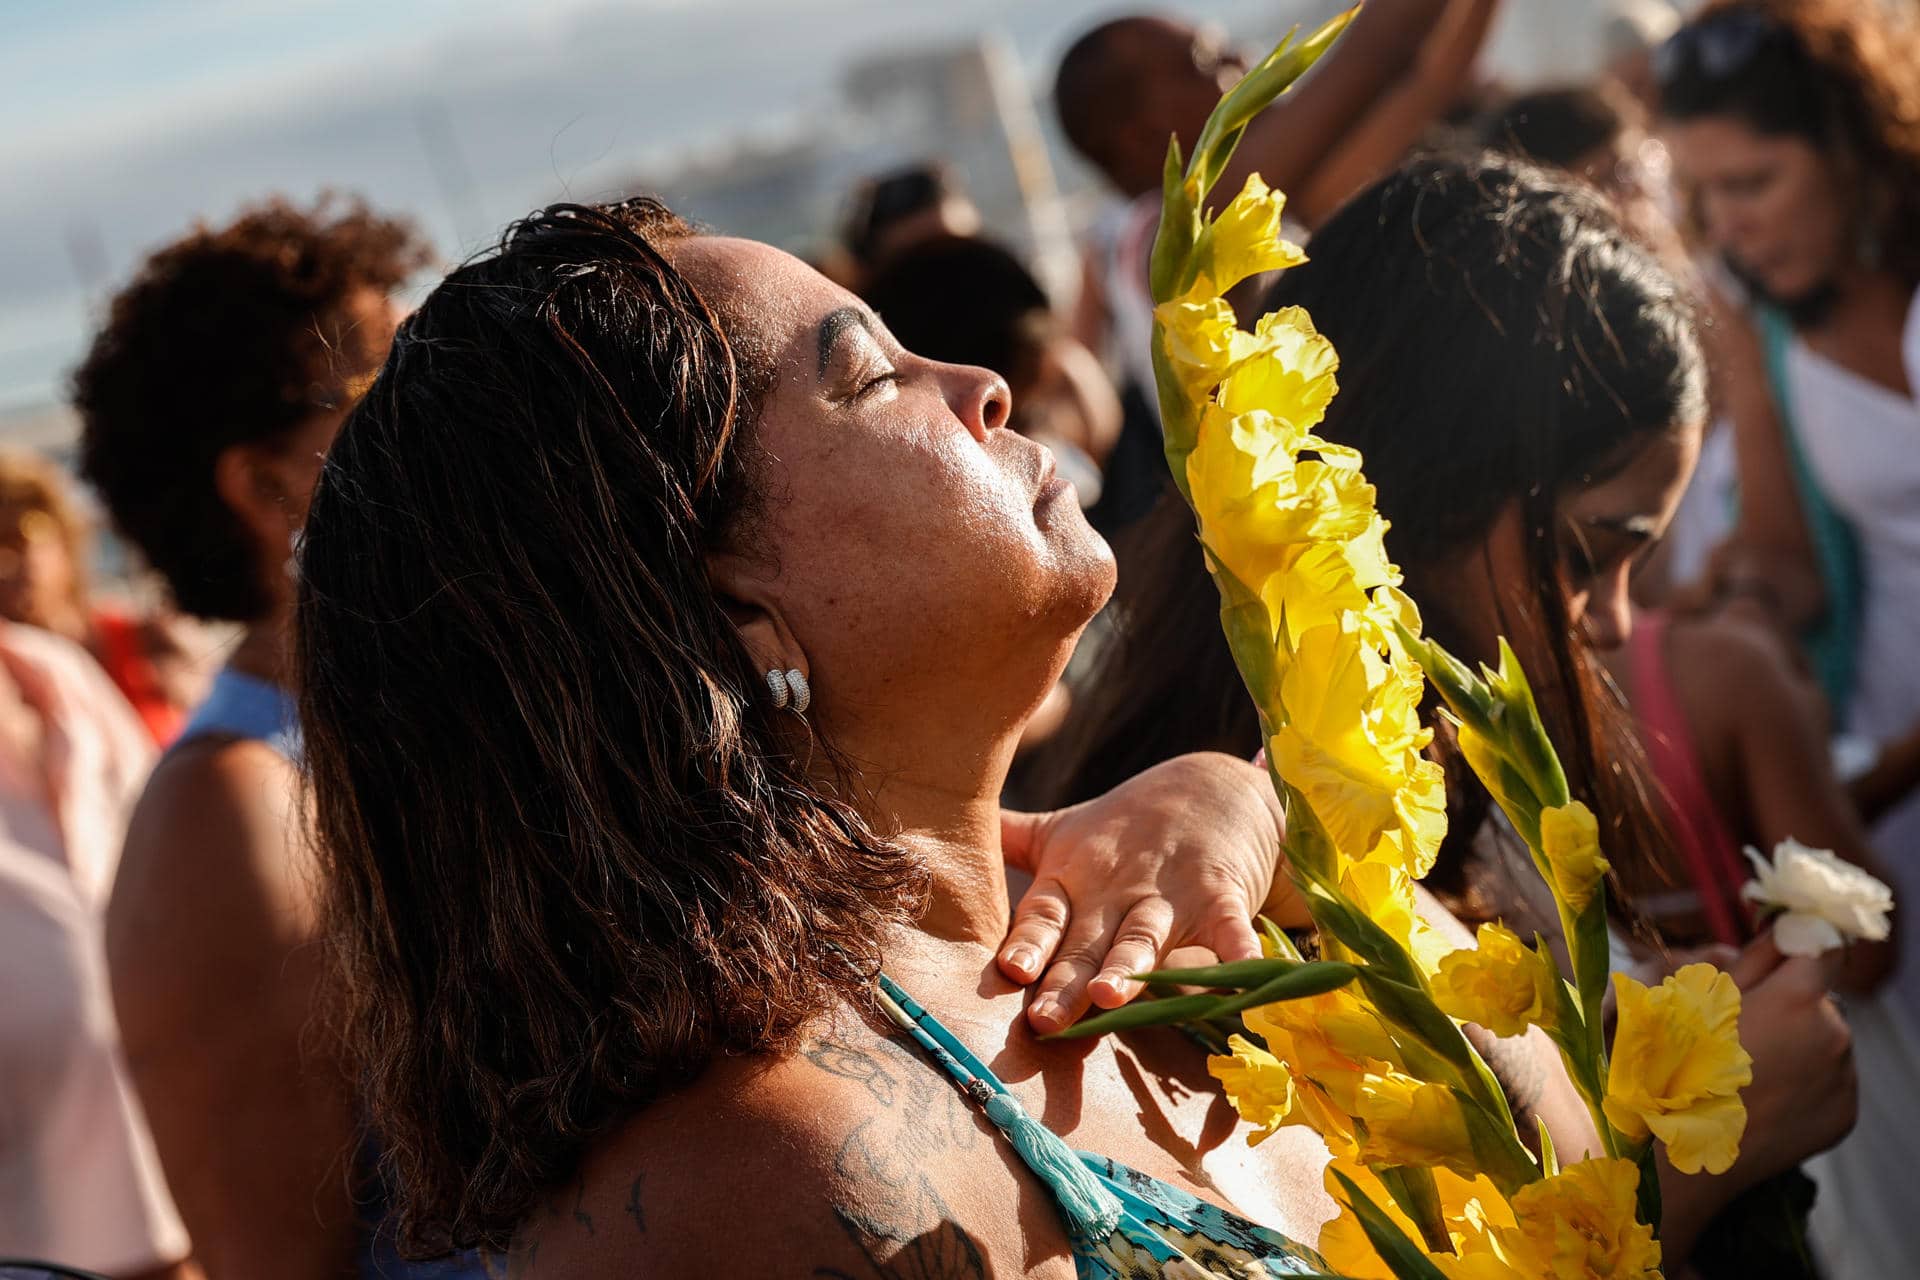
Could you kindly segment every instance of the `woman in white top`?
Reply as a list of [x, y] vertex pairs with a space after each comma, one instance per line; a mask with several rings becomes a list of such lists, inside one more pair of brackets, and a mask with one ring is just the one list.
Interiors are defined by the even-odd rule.
[[[1654, 65], [1673, 163], [1699, 230], [1753, 299], [1748, 327], [1727, 308], [1728, 353], [1753, 371], [1725, 387], [1735, 424], [1743, 509], [1734, 539], [1715, 560], [1717, 586], [1790, 628], [1824, 627], [1810, 653], [1832, 699], [1838, 727], [1897, 758], [1920, 730], [1920, 360], [1920, 33], [1891, 6], [1847, 0], [1735, 0], [1710, 5], [1660, 50]], [[1920, 949], [1908, 929], [1902, 963], [1885, 997], [1853, 1009], [1863, 1098], [1857, 1137], [1836, 1150], [1823, 1180], [1823, 1209], [1845, 1215], [1824, 1238], [1847, 1246], [1826, 1259], [1833, 1276], [1899, 1274], [1910, 1266], [1920, 1227], [1901, 1198], [1920, 1125], [1910, 1083], [1920, 1066]], [[1875, 844], [1895, 877], [1896, 903], [1920, 895], [1920, 797], [1909, 793], [1874, 828]]]
[[102, 955], [101, 922], [130, 806], [152, 761], [152, 746], [130, 706], [89, 655], [67, 640], [36, 628], [0, 622], [0, 1257], [27, 1257], [85, 1267], [125, 1280], [189, 1280], [200, 1272], [187, 1261], [188, 1240], [165, 1186], [143, 1115], [127, 1077]]

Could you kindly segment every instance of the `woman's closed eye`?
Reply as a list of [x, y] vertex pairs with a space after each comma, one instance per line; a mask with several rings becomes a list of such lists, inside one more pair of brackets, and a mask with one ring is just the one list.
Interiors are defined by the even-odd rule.
[[903, 381], [901, 373], [895, 368], [888, 368], [883, 371], [867, 376], [853, 397], [856, 401], [868, 398], [883, 388], [890, 386], [897, 386]]

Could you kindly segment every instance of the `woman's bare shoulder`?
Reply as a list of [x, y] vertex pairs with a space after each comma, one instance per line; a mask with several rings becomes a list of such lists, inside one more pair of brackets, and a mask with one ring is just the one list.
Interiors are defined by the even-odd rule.
[[905, 1274], [949, 1277], [1072, 1276], [1073, 1266], [1051, 1201], [986, 1122], [934, 1065], [905, 1044], [855, 1024], [817, 1031], [796, 1053], [777, 1061], [729, 1061], [715, 1065], [691, 1086], [656, 1103], [604, 1139], [576, 1179], [532, 1215], [516, 1239], [508, 1274], [529, 1277], [600, 1277], [721, 1271], [797, 1277], [877, 1277]]

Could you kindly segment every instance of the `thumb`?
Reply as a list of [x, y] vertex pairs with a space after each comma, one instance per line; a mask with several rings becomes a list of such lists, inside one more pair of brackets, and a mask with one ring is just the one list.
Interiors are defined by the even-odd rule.
[[1034, 856], [1042, 841], [1041, 834], [1050, 815], [1045, 813], [1028, 813], [1002, 808], [1000, 816], [1002, 858], [1007, 865], [1029, 873], [1033, 872]]
[[1752, 988], [1781, 966], [1788, 958], [1780, 951], [1770, 929], [1747, 945], [1728, 969], [1737, 986], [1744, 991]]

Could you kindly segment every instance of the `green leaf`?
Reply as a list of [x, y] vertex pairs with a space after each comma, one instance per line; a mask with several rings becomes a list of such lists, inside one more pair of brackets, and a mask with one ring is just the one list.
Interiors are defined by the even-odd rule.
[[1641, 1222], [1652, 1226], [1657, 1237], [1662, 1219], [1663, 1206], [1654, 1144], [1649, 1143], [1638, 1158], [1639, 1180], [1637, 1192], [1637, 1213]]
[[1150, 290], [1157, 303], [1183, 294], [1194, 249], [1202, 229], [1199, 211], [1186, 188], [1179, 140], [1177, 136], [1169, 139], [1168, 153], [1163, 167], [1162, 214], [1150, 256]]
[[1551, 1134], [1546, 1124], [1536, 1124], [1536, 1132], [1540, 1146], [1541, 1169], [1544, 1177], [1549, 1178], [1557, 1176], [1561, 1168]]
[[1383, 1167], [1374, 1171], [1395, 1202], [1420, 1229], [1427, 1249], [1432, 1252], [1451, 1251], [1451, 1244], [1435, 1179], [1431, 1167]]
[[1277, 698], [1272, 683], [1277, 670], [1273, 620], [1261, 598], [1237, 579], [1211, 551], [1207, 549], [1206, 557], [1221, 599], [1220, 617], [1223, 631], [1244, 684], [1256, 707], [1264, 710], [1275, 705]]
[[1379, 1207], [1344, 1173], [1335, 1168], [1331, 1173], [1348, 1196], [1348, 1202], [1369, 1242], [1399, 1280], [1446, 1280], [1444, 1274], [1383, 1210]]
[[1202, 206], [1225, 169], [1248, 123], [1318, 61], [1356, 15], [1357, 7], [1335, 16], [1296, 45], [1291, 30], [1278, 46], [1223, 97], [1200, 134], [1188, 170], [1187, 187]]
[[1262, 958], [1185, 969], [1159, 970], [1132, 976], [1139, 981], [1243, 990], [1260, 986], [1276, 977], [1301, 967], [1301, 962]]
[[1272, 953], [1279, 958], [1297, 961], [1303, 960], [1302, 955], [1289, 936], [1272, 920], [1263, 914], [1257, 918], [1257, 924], [1263, 937]]
[[1454, 1092], [1459, 1102], [1473, 1149], [1475, 1166], [1488, 1176], [1504, 1195], [1511, 1196], [1522, 1187], [1538, 1179], [1541, 1173], [1532, 1155], [1518, 1139], [1511, 1116], [1506, 1109], [1503, 1095], [1498, 1114], [1490, 1113], [1483, 1102], [1456, 1088]]
[[1324, 896], [1333, 896], [1338, 888], [1333, 878], [1338, 866], [1337, 849], [1331, 837], [1303, 795], [1280, 777], [1270, 752], [1268, 762], [1269, 774], [1279, 789], [1287, 820], [1284, 847], [1288, 863], [1304, 893], [1311, 887], [1321, 890]]
[[1076, 1038], [1144, 1027], [1222, 1018], [1257, 1006], [1324, 993], [1352, 982], [1359, 971], [1353, 966], [1327, 960], [1294, 966], [1260, 986], [1229, 997], [1205, 994], [1139, 1001], [1084, 1020], [1067, 1029], [1042, 1038]]
[[1218, 1017], [1269, 1004], [1317, 995], [1342, 987], [1353, 981], [1360, 971], [1355, 966], [1335, 961], [1316, 961], [1303, 964], [1257, 987], [1235, 996], [1222, 998], [1212, 1015]]
[[1126, 1005], [1083, 1020], [1066, 1029], [1046, 1035], [1041, 1039], [1073, 1039], [1147, 1027], [1202, 1020], [1211, 1014], [1222, 998], [1214, 995], [1197, 994], [1159, 999], [1138, 999]]

